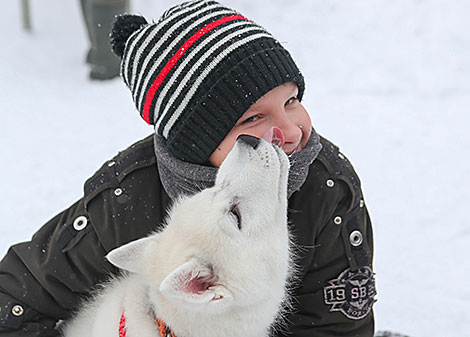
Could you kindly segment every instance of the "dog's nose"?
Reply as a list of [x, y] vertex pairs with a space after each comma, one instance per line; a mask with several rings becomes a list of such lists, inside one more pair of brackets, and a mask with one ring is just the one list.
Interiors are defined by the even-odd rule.
[[249, 145], [254, 149], [256, 149], [258, 146], [260, 142], [260, 138], [255, 137], [250, 135], [243, 135], [245, 134], [238, 136], [237, 140], [239, 140]]

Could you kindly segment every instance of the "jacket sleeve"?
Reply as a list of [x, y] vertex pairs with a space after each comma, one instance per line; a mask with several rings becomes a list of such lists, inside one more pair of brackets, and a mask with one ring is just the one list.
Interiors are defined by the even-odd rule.
[[374, 321], [372, 307], [376, 293], [374, 275], [372, 271], [373, 244], [371, 223], [361, 190], [360, 182], [349, 161], [330, 143], [323, 140], [324, 149], [312, 165], [306, 182], [300, 191], [293, 195], [290, 201], [290, 220], [292, 224], [296, 246], [295, 250], [300, 272], [293, 296], [293, 312], [287, 316], [287, 329], [280, 329], [276, 336], [309, 337], [326, 337], [349, 336], [372, 337], [374, 333]]
[[0, 336], [53, 336], [57, 334], [53, 329], [57, 320], [66, 318], [69, 311], [75, 308], [80, 296], [84, 294], [90, 289], [107, 273], [111, 271], [111, 267], [103, 259], [105, 252], [85, 210], [83, 200], [80, 200], [45, 224], [29, 241], [12, 246], [0, 263]]
[[135, 144], [104, 164], [84, 185], [84, 197], [46, 223], [29, 241], [12, 246], [0, 263], [0, 337], [48, 337], [57, 335], [55, 328], [56, 322], [67, 318], [72, 310], [76, 309], [80, 300], [88, 295], [95, 286], [117, 270], [105, 260], [104, 256], [111, 250], [118, 246], [148, 234], [159, 224], [165, 207], [160, 199], [160, 185], [154, 157], [152, 139], [150, 138]]

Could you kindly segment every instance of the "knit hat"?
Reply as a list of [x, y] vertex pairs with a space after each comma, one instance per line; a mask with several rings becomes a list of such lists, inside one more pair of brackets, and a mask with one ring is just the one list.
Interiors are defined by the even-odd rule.
[[273, 36], [262, 27], [233, 10], [214, 1], [200, 0], [182, 3], [171, 8], [162, 15], [157, 23], [148, 23], [143, 17], [129, 14], [117, 17], [111, 33], [111, 42], [114, 52], [121, 57], [121, 76], [131, 92], [137, 109], [148, 124], [154, 125], [156, 133], [164, 138], [169, 151], [177, 158], [191, 163], [204, 164], [246, 110], [267, 92], [280, 85], [293, 81], [299, 86], [298, 100], [302, 98], [304, 87], [304, 79], [289, 53]]

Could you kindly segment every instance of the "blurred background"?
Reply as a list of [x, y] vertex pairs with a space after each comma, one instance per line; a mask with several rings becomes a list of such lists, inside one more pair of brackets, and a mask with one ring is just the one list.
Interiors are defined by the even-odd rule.
[[[470, 100], [470, 2], [466, 0], [321, 0], [227, 0], [222, 2], [266, 27], [290, 50], [306, 78], [307, 86], [304, 103], [318, 132], [338, 145], [353, 163], [361, 179], [366, 200], [375, 227], [375, 266], [378, 294], [375, 310], [377, 330], [391, 329], [415, 337], [458, 337], [470, 335], [470, 221], [468, 217], [470, 206], [469, 114]], [[10, 0], [2, 3], [0, 70], [0, 215], [0, 253], [2, 257], [11, 244], [28, 239], [47, 220], [82, 196], [82, 185], [107, 159], [153, 131], [139, 116], [133, 105], [129, 91], [119, 78], [106, 81], [91, 81], [85, 59], [89, 45], [79, 1], [47, 0], [30, 0], [32, 31], [28, 33], [22, 29], [20, 0]], [[156, 21], [162, 12], [178, 1], [160, 0], [136, 0], [131, 2], [131, 11]]]

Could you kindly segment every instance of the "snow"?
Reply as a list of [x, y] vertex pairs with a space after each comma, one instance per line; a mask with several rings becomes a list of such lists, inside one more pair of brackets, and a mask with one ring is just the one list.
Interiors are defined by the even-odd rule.
[[[468, 213], [470, 197], [468, 148], [470, 140], [468, 129], [470, 100], [470, 2], [463, 0], [363, 0], [349, 1], [273, 0], [269, 1], [227, 0], [227, 4], [263, 25], [283, 42], [292, 53], [307, 79], [307, 90], [304, 102], [318, 131], [339, 145], [353, 163], [362, 180], [366, 200], [375, 228], [375, 270], [377, 274], [378, 301], [375, 306], [377, 330], [390, 329], [418, 337], [441, 336], [468, 336], [470, 317], [470, 256], [467, 242], [470, 238], [470, 224]], [[127, 89], [120, 79], [97, 83], [88, 81], [84, 58], [87, 42], [78, 2], [54, 0], [31, 0], [33, 34], [21, 31], [19, 1], [6, 1], [2, 5], [4, 16], [0, 23], [2, 53], [0, 57], [1, 164], [0, 201], [0, 255], [4, 254], [11, 244], [26, 240], [48, 219], [82, 196], [82, 183], [110, 157], [153, 131], [137, 115]], [[136, 0], [133, 4], [134, 11], [154, 19], [175, 1]]]

